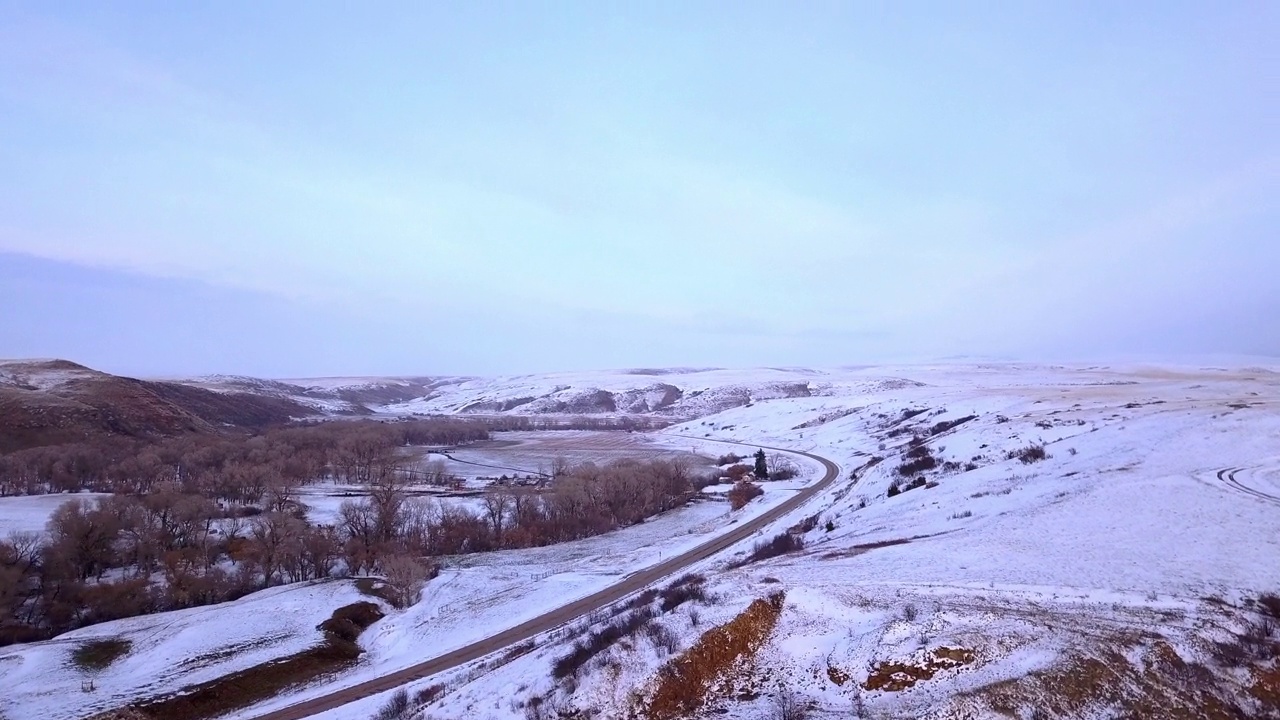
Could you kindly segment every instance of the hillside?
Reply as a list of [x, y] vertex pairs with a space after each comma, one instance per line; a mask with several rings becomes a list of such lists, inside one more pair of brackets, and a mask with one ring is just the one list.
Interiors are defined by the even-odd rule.
[[[671, 697], [674, 659], [690, 652], [702, 665], [725, 656], [697, 652], [716, 626], [729, 629], [775, 592], [785, 596], [759, 644], [693, 689], [704, 705], [679, 717], [1038, 718], [1255, 718], [1280, 714], [1276, 640], [1256, 640], [1268, 623], [1257, 599], [1280, 591], [1280, 378], [1275, 368], [1127, 367], [1045, 367], [1006, 365], [908, 367], [832, 372], [813, 395], [757, 401], [666, 429], [674, 444], [723, 439], [808, 450], [841, 463], [846, 478], [756, 541], [789, 531], [804, 541], [801, 549], [735, 568], [753, 547], [749, 542], [700, 567], [712, 602], [654, 615], [630, 638], [608, 644], [570, 677], [556, 678], [555, 665], [609, 624], [608, 618], [582, 623], [503, 667], [465, 670], [429, 680], [448, 689], [418, 717], [533, 717], [529, 706], [608, 717], [665, 717], [658, 700]], [[876, 375], [908, 380], [891, 390], [858, 390]], [[334, 719], [374, 711], [385, 697], [322, 716]], [[508, 703], [490, 699], [528, 686]]]
[[370, 377], [269, 380], [236, 376], [217, 376], [173, 381], [219, 392], [288, 399], [327, 414], [535, 416], [580, 415], [616, 416], [639, 415], [679, 422], [771, 399], [835, 396], [911, 387], [919, 383], [884, 372], [779, 368], [737, 369], [640, 369], [490, 377]]
[[[371, 406], [371, 411], [471, 415], [639, 414], [676, 421], [644, 440], [712, 457], [762, 446], [807, 451], [840, 465], [839, 478], [808, 503], [751, 537], [656, 584], [655, 589], [508, 648], [408, 684], [406, 719], [470, 717], [512, 720], [555, 717], [887, 718], [950, 720], [1053, 718], [1269, 718], [1280, 712], [1280, 464], [1280, 366], [953, 364], [832, 369], [618, 371], [484, 379], [336, 379], [262, 384], [261, 397], [373, 387], [420, 396]], [[246, 720], [413, 666], [564, 605], [733, 527], [819, 477], [820, 468], [800, 462], [801, 476], [791, 483], [765, 483], [764, 497], [737, 511], [711, 496], [688, 508], [598, 538], [451, 558], [417, 603], [372, 625], [362, 643], [367, 654], [350, 672], [233, 713]], [[160, 681], [124, 665], [109, 681], [121, 701], [181, 689], [189, 677]], [[4, 673], [31, 672], [60, 658], [58, 640], [11, 649]], [[201, 651], [229, 670], [267, 661], [285, 650], [240, 656], [215, 633], [200, 635]], [[102, 623], [84, 637], [148, 636], [182, 615], [164, 614], [147, 621]], [[394, 697], [389, 689], [316, 716], [328, 720], [371, 717]], [[256, 600], [249, 598], [202, 612], [210, 627], [237, 622]], [[14, 719], [36, 718], [35, 691], [24, 690], [4, 708]], [[48, 692], [77, 707], [92, 705], [68, 675]], [[46, 369], [85, 379], [80, 366]], [[323, 617], [330, 609], [318, 603], [306, 616]], [[27, 379], [28, 393], [52, 381]], [[288, 644], [311, 637], [292, 628]]]
[[81, 441], [108, 436], [153, 437], [209, 432], [228, 427], [254, 428], [316, 414], [314, 410], [290, 399], [245, 392], [219, 393], [178, 383], [147, 381], [107, 374], [64, 360], [38, 360], [30, 361], [0, 361], [0, 451], [11, 451], [31, 447]]

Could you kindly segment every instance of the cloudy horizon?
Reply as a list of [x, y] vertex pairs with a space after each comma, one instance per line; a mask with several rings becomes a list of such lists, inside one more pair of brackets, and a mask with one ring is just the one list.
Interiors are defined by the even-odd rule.
[[232, 373], [279, 377], [386, 374], [486, 374], [642, 366], [846, 365], [906, 358], [961, 356], [1056, 359], [1143, 355], [1280, 355], [1280, 298], [1273, 275], [1279, 264], [1280, 137], [1275, 132], [1276, 6], [1248, 2], [1201, 8], [1152, 3], [965, 12], [949, 5], [757, 5], [677, 4], [625, 9], [573, 3], [551, 8], [499, 3], [452, 6], [385, 5], [351, 15], [329, 5], [209, 6], [0, 3], [0, 248], [0, 356], [58, 357], [133, 375]]

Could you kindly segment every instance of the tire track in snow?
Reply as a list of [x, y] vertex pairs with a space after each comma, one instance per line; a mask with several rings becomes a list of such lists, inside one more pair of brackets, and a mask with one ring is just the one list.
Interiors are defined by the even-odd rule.
[[1280, 498], [1244, 484], [1238, 480], [1238, 476], [1241, 472], [1245, 472], [1247, 468], [1225, 468], [1217, 471], [1216, 475], [1217, 479], [1228, 487], [1236, 491], [1262, 500], [1280, 507]]

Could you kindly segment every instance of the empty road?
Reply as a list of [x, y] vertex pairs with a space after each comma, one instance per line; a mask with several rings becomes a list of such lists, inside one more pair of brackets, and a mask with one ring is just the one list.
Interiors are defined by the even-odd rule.
[[257, 716], [252, 720], [300, 720], [459, 666], [514, 644], [524, 641], [604, 607], [722, 551], [804, 504], [839, 478], [840, 468], [835, 463], [811, 453], [765, 446], [766, 449], [802, 456], [819, 462], [826, 471], [821, 479], [801, 489], [796, 495], [762, 514], [691, 550], [628, 576], [615, 584], [482, 640], [415, 665], [314, 698]]

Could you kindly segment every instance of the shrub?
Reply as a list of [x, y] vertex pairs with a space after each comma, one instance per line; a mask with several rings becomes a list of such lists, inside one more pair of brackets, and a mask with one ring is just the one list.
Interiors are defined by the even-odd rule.
[[622, 638], [633, 636], [647, 623], [655, 617], [653, 608], [645, 607], [631, 612], [610, 622], [602, 628], [591, 633], [584, 639], [576, 643], [569, 653], [556, 660], [552, 666], [552, 676], [559, 681], [576, 673], [584, 665], [594, 657]]
[[728, 497], [732, 509], [737, 510], [742, 508], [753, 499], [762, 495], [764, 491], [757, 485], [743, 481], [738, 481], [728, 493]]
[[976, 415], [969, 415], [954, 420], [938, 422], [930, 428], [929, 435], [936, 435], [954, 428], [962, 424], [970, 421], [976, 418]]
[[752, 468], [745, 464], [736, 464], [729, 467], [724, 471], [724, 475], [734, 482], [741, 481], [744, 477], [752, 472]]
[[801, 536], [785, 532], [779, 534], [769, 541], [765, 542], [758, 542], [754, 545], [752, 553], [743, 560], [731, 565], [731, 567], [740, 567], [754, 562], [801, 550], [806, 546]]
[[1014, 450], [1009, 452], [1006, 457], [1011, 460], [1016, 459], [1025, 464], [1030, 464], [1047, 459], [1049, 457], [1043, 445], [1039, 444], [1033, 444], [1026, 447]]
[[644, 634], [655, 647], [666, 651], [667, 654], [673, 654], [679, 649], [679, 639], [677, 635], [663, 624], [656, 622], [644, 625]]
[[898, 495], [901, 493], [901, 489], [897, 480], [894, 480], [890, 485], [887, 491], [887, 497], [893, 497]]
[[1272, 593], [1264, 593], [1257, 598], [1257, 603], [1262, 613], [1273, 619], [1280, 620], [1280, 594]]
[[913, 604], [908, 604], [903, 607], [902, 614], [903, 619], [909, 622], [914, 622], [918, 616], [918, 608]]
[[1242, 667], [1257, 662], [1269, 662], [1280, 656], [1280, 640], [1277, 640], [1275, 623], [1270, 617], [1253, 622], [1247, 623], [1243, 631], [1228, 641], [1215, 643], [1213, 653], [1216, 660], [1225, 667]]
[[835, 525], [832, 519], [828, 519], [825, 524], [825, 531], [829, 533], [835, 529]]
[[788, 529], [788, 532], [794, 534], [801, 534], [809, 532], [816, 528], [818, 523], [818, 515], [814, 514], [803, 519], [800, 522]]
[[365, 629], [384, 616], [382, 612], [376, 604], [368, 602], [359, 602], [336, 609], [331, 617], [320, 624], [317, 628], [342, 640], [354, 643]]
[[666, 613], [689, 601], [701, 602], [706, 600], [706, 595], [704, 583], [706, 578], [700, 575], [688, 574], [676, 580], [661, 592], [662, 601], [660, 605], [660, 612]]
[[643, 591], [623, 604], [621, 609], [628, 610], [639, 608], [650, 604], [659, 596], [660, 591], [654, 588], [650, 588]]
[[930, 448], [923, 444], [923, 438], [916, 438], [922, 444], [913, 444], [905, 455], [906, 460], [897, 467], [897, 473], [903, 477], [914, 475], [924, 471], [933, 469], [938, 466], [938, 460], [932, 456]]
[[405, 720], [410, 716], [411, 712], [409, 698], [407, 692], [403, 687], [395, 692], [378, 712], [373, 715], [372, 720]]
[[735, 453], [729, 453], [719, 457], [715, 463], [719, 466], [732, 465], [737, 463], [743, 458]]
[[445, 685], [436, 683], [428, 686], [417, 691], [414, 696], [414, 701], [416, 705], [420, 706], [428, 704], [444, 693]]
[[772, 717], [776, 720], [805, 720], [808, 716], [807, 704], [800, 701], [789, 689], [783, 688], [773, 695], [772, 699], [773, 711]]
[[798, 476], [798, 469], [793, 466], [784, 466], [770, 471], [770, 479], [776, 481], [783, 481], [793, 479]]
[[664, 594], [662, 601], [659, 606], [661, 612], [668, 612], [687, 602], [705, 602], [708, 598], [704, 585], [699, 584], [679, 587]]
[[123, 638], [106, 639], [90, 641], [80, 645], [72, 652], [72, 661], [80, 670], [97, 671], [104, 670], [120, 657], [128, 653], [131, 648], [131, 641]]

